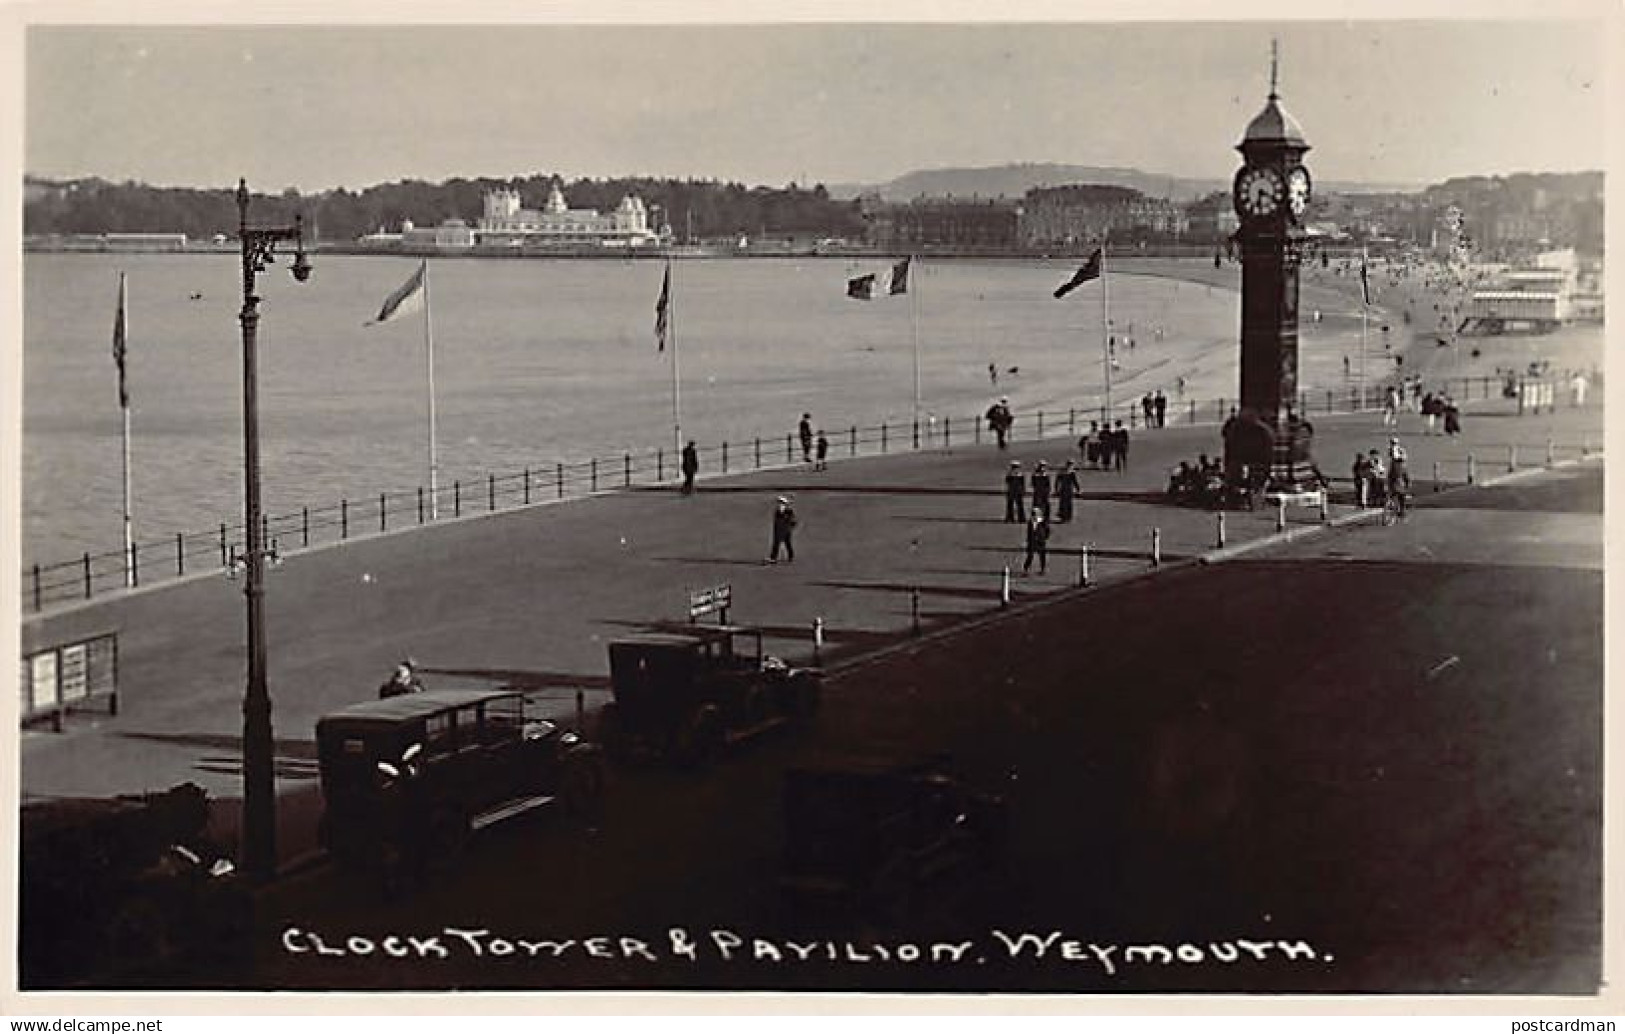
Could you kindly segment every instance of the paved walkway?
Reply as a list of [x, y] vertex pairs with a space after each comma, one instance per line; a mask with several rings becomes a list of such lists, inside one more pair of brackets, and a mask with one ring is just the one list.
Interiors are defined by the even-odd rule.
[[[915, 589], [925, 630], [997, 609], [1003, 569], [1021, 570], [1022, 527], [1004, 523], [1001, 478], [1008, 459], [1058, 464], [1076, 453], [1068, 438], [1015, 442], [1005, 454], [988, 445], [833, 462], [823, 473], [795, 467], [710, 479], [690, 498], [669, 490], [637, 489], [456, 521], [296, 555], [268, 576], [267, 623], [280, 792], [314, 806], [314, 721], [328, 709], [369, 697], [397, 659], [409, 653], [428, 671], [429, 684], [512, 682], [536, 688], [564, 717], [606, 695], [608, 639], [683, 617], [689, 590], [723, 582], [733, 584], [736, 620], [767, 628], [769, 650], [797, 662], [811, 659], [811, 623], [822, 617], [827, 642], [821, 660], [832, 666], [910, 636]], [[213, 575], [100, 600], [24, 623], [23, 650], [110, 630], [119, 633], [121, 714], [76, 716], [65, 733], [25, 732], [21, 785], [25, 797], [109, 794], [163, 788], [190, 778], [225, 800], [240, 796], [239, 743], [244, 672], [244, 607], [239, 583]], [[1085, 471], [1077, 521], [1056, 528], [1047, 575], [1011, 578], [1015, 603], [1070, 589], [1078, 582], [1080, 547], [1091, 544], [1092, 577], [1101, 585], [1149, 571], [1153, 527], [1167, 566], [1197, 558], [1216, 547], [1216, 515], [1161, 502], [1169, 467], [1218, 448], [1216, 428], [1184, 427], [1136, 433], [1126, 474]], [[1545, 462], [1548, 440], [1560, 461], [1601, 445], [1601, 407], [1520, 418], [1498, 401], [1468, 411], [1460, 440], [1425, 436], [1415, 415], [1401, 420], [1418, 492], [1428, 493], [1435, 462], [1448, 484], [1465, 481], [1469, 454], [1481, 479]], [[1380, 445], [1389, 433], [1368, 415], [1317, 420], [1317, 457], [1344, 491], [1331, 516], [1348, 516], [1347, 469], [1356, 450]], [[795, 564], [764, 565], [773, 497], [792, 494], [801, 519]], [[1266, 540], [1276, 533], [1274, 512], [1227, 514], [1230, 545]], [[1287, 514], [1294, 531], [1320, 524], [1319, 512], [1303, 508]], [[285, 853], [308, 846], [308, 834], [284, 835]]]

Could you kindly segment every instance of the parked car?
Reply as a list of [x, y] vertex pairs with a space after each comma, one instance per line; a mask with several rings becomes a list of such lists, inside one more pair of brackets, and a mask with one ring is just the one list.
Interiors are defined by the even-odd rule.
[[205, 790], [187, 782], [166, 791], [104, 799], [58, 799], [25, 803], [22, 808], [19, 895], [19, 984], [23, 989], [161, 983], [207, 967], [216, 969], [247, 952], [250, 899], [233, 865], [206, 836], [210, 810]]
[[762, 653], [762, 631], [735, 625], [693, 625], [677, 631], [642, 634], [608, 644], [614, 700], [601, 711], [600, 738], [611, 755], [622, 758], [642, 751], [694, 766], [708, 764], [726, 746], [784, 724], [810, 721], [818, 709], [823, 672], [815, 668], [795, 668]]
[[958, 912], [966, 897], [985, 885], [1001, 865], [1007, 820], [1004, 798], [970, 791], [955, 777], [949, 759], [938, 757], [913, 762], [859, 758], [788, 770], [784, 780], [785, 857], [780, 887], [790, 922], [799, 926], [846, 921], [894, 926], [916, 924]]
[[602, 803], [604, 775], [599, 748], [551, 721], [535, 717], [523, 692], [516, 689], [434, 690], [359, 703], [328, 714], [317, 722], [316, 737], [325, 810], [320, 825], [321, 844], [345, 866], [383, 875], [389, 883], [455, 864], [472, 833], [548, 805], [557, 805], [574, 821], [596, 823]]

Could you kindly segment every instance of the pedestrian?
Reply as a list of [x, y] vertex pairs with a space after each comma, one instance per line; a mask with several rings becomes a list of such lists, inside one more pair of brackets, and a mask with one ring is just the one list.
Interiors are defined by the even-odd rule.
[[1114, 440], [1113, 457], [1114, 469], [1118, 471], [1126, 471], [1126, 462], [1129, 449], [1130, 435], [1128, 430], [1123, 427], [1122, 421], [1118, 420], [1116, 424]]
[[1166, 426], [1166, 416], [1168, 401], [1163, 391], [1159, 388], [1156, 392], [1153, 400], [1156, 425], [1159, 429]]
[[1444, 430], [1447, 436], [1453, 437], [1461, 432], [1460, 411], [1451, 397], [1446, 394], [1443, 404]]
[[686, 495], [693, 493], [695, 478], [700, 465], [695, 442], [691, 439], [682, 451], [681, 464], [683, 476], [682, 493]]
[[810, 414], [804, 413], [799, 423], [798, 432], [800, 442], [804, 457], [804, 462], [812, 462], [813, 430], [810, 420]]
[[1570, 384], [1572, 406], [1578, 408], [1584, 406], [1587, 392], [1589, 386], [1587, 376], [1582, 372], [1576, 372]]
[[991, 385], [996, 387], [998, 379], [998, 372], [996, 364], [993, 362], [988, 363], [988, 371]]
[[1002, 449], [1006, 448], [1006, 436], [1013, 422], [1013, 418], [1008, 403], [1008, 398], [1004, 397], [989, 407], [985, 415], [989, 428], [996, 436], [998, 448]]
[[385, 681], [379, 688], [378, 697], [384, 699], [404, 695], [424, 692], [424, 687], [416, 672], [414, 661], [409, 657], [404, 659], [398, 664], [389, 680]]
[[1427, 434], [1435, 433], [1438, 414], [1438, 400], [1432, 392], [1428, 391], [1423, 396], [1421, 402], [1421, 412], [1425, 420], [1425, 430]]
[[1018, 461], [1011, 461], [1005, 480], [1005, 494], [1006, 502], [1005, 523], [1022, 523], [1025, 519], [1024, 501], [1025, 493], [1025, 481]]
[[1068, 460], [1063, 470], [1057, 477], [1058, 509], [1057, 522], [1070, 522], [1073, 516], [1074, 500], [1080, 486], [1076, 461]]
[[1154, 426], [1154, 408], [1155, 404], [1153, 395], [1148, 391], [1142, 398], [1140, 403], [1145, 427], [1149, 428]]
[[822, 471], [827, 469], [827, 458], [829, 447], [829, 441], [824, 431], [820, 429], [817, 433], [814, 470]]
[[782, 545], [787, 562], [794, 562], [793, 532], [798, 523], [796, 515], [789, 499], [783, 495], [777, 498], [772, 520], [772, 544], [767, 563], [775, 565]]
[[1035, 556], [1039, 560], [1040, 576], [1047, 572], [1047, 544], [1050, 532], [1049, 525], [1043, 514], [1035, 508], [1026, 524], [1026, 553], [1023, 569], [1023, 573], [1029, 573]]
[[1040, 512], [1047, 518], [1050, 512], [1050, 499], [1052, 484], [1051, 477], [1046, 462], [1039, 460], [1031, 476], [1031, 489], [1032, 509], [1035, 514]]
[[1386, 389], [1382, 418], [1384, 426], [1393, 426], [1397, 424], [1397, 414], [1401, 403], [1400, 390], [1394, 385], [1389, 385]]
[[1083, 458], [1092, 469], [1098, 469], [1100, 462], [1100, 430], [1097, 421], [1091, 421], [1088, 432], [1080, 439], [1078, 445]]

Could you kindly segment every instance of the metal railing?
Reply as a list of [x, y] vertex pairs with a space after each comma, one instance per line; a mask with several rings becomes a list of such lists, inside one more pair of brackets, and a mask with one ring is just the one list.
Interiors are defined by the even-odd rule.
[[[292, 552], [430, 524], [434, 513], [443, 521], [611, 491], [673, 484], [681, 481], [680, 456], [670, 449], [656, 449], [536, 466], [442, 485], [435, 501], [422, 486], [264, 516], [263, 537], [275, 563]], [[23, 610], [39, 612], [49, 606], [87, 600], [100, 594], [208, 572], [235, 574], [245, 538], [240, 520], [134, 544], [130, 550], [86, 552], [69, 561], [31, 565], [22, 575]], [[830, 459], [991, 443], [995, 438], [982, 414], [920, 422], [902, 421], [827, 430]], [[1100, 405], [1016, 414], [1008, 438], [1016, 442], [1066, 436], [1074, 440], [1089, 429], [1090, 421], [1119, 421], [1132, 430], [1147, 426], [1141, 397], [1114, 404], [1110, 414]], [[800, 463], [803, 455], [797, 435], [793, 432], [698, 446], [701, 475], [733, 474]], [[1183, 400], [1172, 398], [1163, 413], [1165, 425], [1222, 424], [1236, 399]], [[1358, 388], [1300, 393], [1297, 409], [1303, 416], [1359, 412]], [[1492, 376], [1432, 383], [1460, 402], [1500, 398], [1504, 382]], [[1380, 391], [1367, 388], [1365, 410], [1376, 410]]]

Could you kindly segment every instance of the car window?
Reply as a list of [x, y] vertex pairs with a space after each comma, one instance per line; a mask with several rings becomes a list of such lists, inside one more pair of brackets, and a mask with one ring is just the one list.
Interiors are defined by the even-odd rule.
[[425, 747], [431, 753], [439, 753], [452, 749], [455, 739], [452, 711], [429, 715], [425, 720]]
[[519, 697], [505, 697], [487, 701], [484, 706], [484, 723], [482, 727], [482, 739], [491, 743], [497, 743], [519, 739], [523, 725], [523, 700]]
[[480, 723], [480, 705], [476, 704], [458, 708], [456, 712], [456, 723], [457, 748], [465, 747], [478, 742]]

